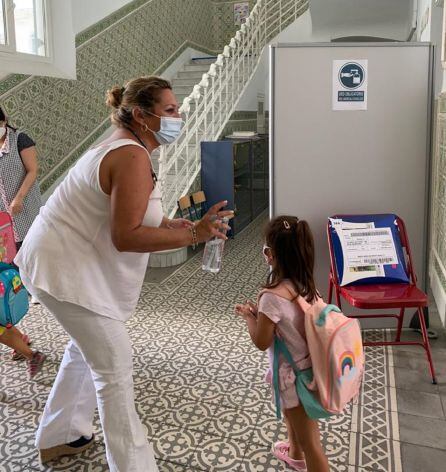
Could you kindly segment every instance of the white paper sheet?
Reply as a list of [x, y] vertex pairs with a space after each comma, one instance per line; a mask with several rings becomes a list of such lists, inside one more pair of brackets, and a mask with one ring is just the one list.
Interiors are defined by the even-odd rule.
[[385, 274], [384, 265], [391, 264], [398, 264], [398, 258], [394, 242], [392, 233], [390, 228], [375, 228], [373, 222], [365, 223], [357, 223], [345, 222], [340, 219], [331, 219], [331, 222], [339, 237], [343, 253], [344, 271], [340, 284], [343, 285], [366, 278], [373, 277], [383, 277]]

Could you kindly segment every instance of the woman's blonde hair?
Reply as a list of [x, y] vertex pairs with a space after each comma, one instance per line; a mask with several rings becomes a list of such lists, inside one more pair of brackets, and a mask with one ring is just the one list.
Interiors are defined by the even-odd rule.
[[172, 89], [170, 82], [160, 77], [154, 76], [146, 76], [128, 81], [124, 87], [116, 86], [107, 91], [106, 103], [112, 110], [111, 119], [112, 123], [120, 127], [130, 125], [132, 118], [132, 111], [134, 107], [138, 106], [144, 111], [151, 112], [155, 103], [157, 103], [160, 92], [165, 89]]

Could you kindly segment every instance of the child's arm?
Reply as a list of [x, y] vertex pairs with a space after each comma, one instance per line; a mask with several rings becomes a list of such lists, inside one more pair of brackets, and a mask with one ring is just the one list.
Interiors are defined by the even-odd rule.
[[263, 351], [270, 347], [272, 344], [274, 339], [275, 323], [270, 320], [267, 316], [262, 313], [254, 314], [251, 307], [248, 303], [247, 305], [236, 305], [236, 313], [243, 317], [246, 322], [251, 339], [257, 348]]

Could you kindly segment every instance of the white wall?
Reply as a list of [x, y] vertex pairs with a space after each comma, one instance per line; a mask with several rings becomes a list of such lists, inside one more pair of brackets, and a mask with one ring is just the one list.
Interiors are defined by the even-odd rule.
[[441, 62], [441, 54], [442, 32], [442, 26], [443, 8], [438, 7], [433, 4], [431, 10], [430, 22], [429, 27], [429, 32], [430, 36], [427, 40], [436, 46], [435, 55], [434, 97], [437, 98], [441, 92], [443, 84], [443, 68]]
[[417, 23], [417, 28], [416, 41], [430, 41], [431, 35], [431, 18], [433, 9], [436, 8], [432, 0], [418, 0]]
[[[253, 111], [257, 110], [257, 94], [261, 93], [265, 94], [265, 108], [269, 110], [269, 49], [267, 46], [263, 53], [257, 69], [247, 89], [241, 98], [236, 108], [237, 110], [248, 111]], [[308, 42], [312, 41], [312, 24], [310, 12], [308, 10], [283, 31], [274, 39], [273, 43], [302, 42]]]
[[83, 30], [96, 23], [107, 16], [132, 1], [133, 0], [71, 0], [72, 4], [73, 23], [74, 33], [77, 34]]
[[371, 36], [403, 41], [407, 39], [411, 28], [413, 16], [413, 4], [419, 0], [339, 0], [310, 0], [310, 9], [313, 20], [313, 33], [328, 36], [329, 40], [346, 36]]

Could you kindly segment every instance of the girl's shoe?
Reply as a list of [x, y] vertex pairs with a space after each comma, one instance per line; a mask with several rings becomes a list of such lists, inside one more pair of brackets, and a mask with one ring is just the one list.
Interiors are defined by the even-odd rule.
[[91, 447], [94, 443], [95, 436], [93, 434], [90, 439], [83, 436], [77, 440], [70, 443], [60, 445], [45, 449], [40, 449], [39, 454], [40, 460], [42, 464], [59, 458], [63, 456], [74, 455], [82, 452]]
[[46, 358], [46, 355], [39, 351], [35, 351], [33, 354], [32, 358], [28, 361], [28, 373], [29, 379], [32, 379], [41, 369], [44, 362]]
[[[20, 361], [25, 359], [25, 356], [22, 354], [15, 350], [13, 350], [12, 355], [12, 360], [15, 361]], [[23, 334], [22, 338], [23, 342], [29, 346], [31, 345], [31, 341], [28, 335], [24, 334]]]
[[307, 472], [306, 464], [305, 460], [296, 460], [289, 457], [289, 450], [290, 446], [288, 442], [281, 441], [274, 444], [272, 448], [272, 454], [277, 458], [287, 463], [289, 467], [300, 472]]

